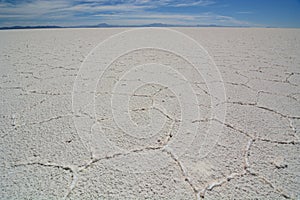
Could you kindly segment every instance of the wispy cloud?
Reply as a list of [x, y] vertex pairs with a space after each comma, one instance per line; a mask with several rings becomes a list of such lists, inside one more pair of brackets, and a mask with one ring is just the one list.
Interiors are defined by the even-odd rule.
[[174, 24], [197, 25], [214, 24], [218, 25], [237, 26], [249, 26], [254, 25], [246, 21], [241, 21], [229, 16], [225, 16], [212, 13], [192, 14], [185, 14], [163, 13], [159, 13], [148, 12], [142, 13], [126, 14], [126, 20], [123, 14], [98, 14], [94, 16], [102, 17], [101, 18], [108, 23], [117, 24], [121, 19], [123, 24], [129, 25], [138, 24], [153, 23], [157, 22]]
[[207, 1], [201, 0], [203, 1], [194, 1], [194, 2], [192, 1], [188, 2], [190, 1], [186, 1], [183, 3], [179, 3], [172, 5], [175, 7], [182, 7], [197, 6], [206, 6], [211, 5], [216, 3], [213, 1]]
[[237, 12], [237, 14], [254, 14], [254, 12], [252, 11], [241, 11]]
[[20, 4], [4, 3], [0, 3], [0, 13], [7, 16], [14, 15], [19, 15], [24, 17], [29, 16], [37, 16], [57, 11], [57, 10], [62, 8], [66, 8], [71, 5], [66, 1], [58, 0], [49, 1], [35, 0], [37, 1], [18, 3]]
[[37, 24], [42, 25], [46, 22], [58, 25], [72, 25], [96, 23], [105, 23], [129, 25], [135, 24], [156, 23], [183, 24], [191, 25], [202, 24], [235, 25], [251, 25], [247, 22], [238, 20], [230, 16], [225, 16], [213, 13], [198, 13], [200, 14], [190, 13], [192, 14], [177, 12], [162, 12], [158, 10], [161, 8], [166, 8], [181, 9], [198, 6], [199, 7], [207, 7], [215, 4], [215, 1], [211, 0], [150, 0], [130, 0], [126, 1], [120, 0], [76, 0], [72, 1], [66, 0], [37, 0], [23, 1], [20, 3], [12, 3], [9, 1], [2, 0], [0, 3], [0, 26], [4, 24], [22, 25], [23, 24]]

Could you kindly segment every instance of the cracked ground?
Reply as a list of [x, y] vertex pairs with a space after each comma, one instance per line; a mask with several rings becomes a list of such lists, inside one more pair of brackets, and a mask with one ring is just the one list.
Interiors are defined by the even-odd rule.
[[[91, 50], [108, 37], [127, 29], [71, 29], [0, 31], [0, 104], [0, 199], [245, 199], [300, 199], [300, 193], [300, 52], [300, 31], [296, 29], [208, 28], [178, 28], [177, 30], [193, 38], [207, 50], [220, 72], [226, 92], [226, 101], [218, 102], [226, 106], [227, 112], [225, 121], [210, 117], [211, 95], [203, 80], [190, 81], [199, 100], [198, 105], [202, 118], [192, 121], [200, 127], [196, 136], [183, 154], [179, 156], [168, 145], [173, 142], [180, 125], [180, 103], [171, 89], [157, 84], [146, 84], [138, 89], [132, 94], [120, 94], [130, 96], [129, 109], [131, 119], [138, 125], [142, 125], [149, 121], [149, 110], [156, 113], [159, 121], [164, 120], [164, 125], [158, 134], [145, 139], [132, 137], [116, 127], [109, 107], [113, 84], [120, 80], [121, 72], [140, 63], [158, 61], [176, 67], [180, 70], [188, 69], [189, 64], [169, 52], [150, 49], [130, 52], [120, 57], [111, 64], [111, 70], [107, 70], [96, 88], [95, 101], [96, 123], [100, 126], [93, 126], [90, 131], [104, 134], [92, 140], [99, 145], [93, 145], [80, 136], [74, 124], [74, 119], [84, 116], [94, 118], [83, 111], [79, 114], [72, 112], [72, 97], [73, 85], [81, 65]], [[214, 132], [216, 142], [211, 150], [204, 156], [198, 155], [201, 142], [208, 125], [213, 123], [223, 125], [223, 132]], [[109, 142], [101, 141], [102, 136], [119, 148], [112, 149]]]

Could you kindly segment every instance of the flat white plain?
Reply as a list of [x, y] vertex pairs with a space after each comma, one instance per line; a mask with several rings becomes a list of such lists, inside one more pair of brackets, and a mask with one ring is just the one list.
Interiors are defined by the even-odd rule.
[[[164, 147], [173, 137], [171, 130], [178, 130], [177, 118], [180, 107], [175, 95], [172, 91], [157, 85], [146, 85], [138, 89], [131, 99], [129, 108], [132, 120], [138, 124], [144, 124], [149, 118], [148, 108], [155, 102], [160, 104], [169, 112], [165, 113], [158, 105], [156, 110], [167, 121], [160, 134], [146, 140], [133, 138], [129, 135], [123, 134], [112, 126], [111, 118], [102, 113], [108, 113], [105, 95], [110, 93], [111, 84], [116, 82], [114, 75], [117, 71], [107, 72], [105, 81], [96, 87], [96, 120], [102, 125], [100, 130], [90, 130], [106, 133], [108, 139], [118, 146], [123, 151], [106, 151], [105, 144], [99, 149], [91, 149], [85, 140], [78, 135], [74, 123], [74, 114], [72, 108], [72, 93], [75, 80], [81, 65], [88, 54], [97, 45], [112, 35], [127, 29], [62, 29], [40, 30], [13, 30], [0, 32], [0, 101], [0, 133], [1, 139], [0, 174], [0, 199], [178, 199], [272, 199], [299, 198], [300, 176], [299, 138], [300, 128], [300, 29], [208, 28], [175, 28], [179, 31], [193, 38], [206, 49], [216, 64], [222, 76], [227, 98], [224, 103], [228, 108], [225, 122], [209, 119], [210, 112], [211, 96], [204, 82], [199, 81], [197, 95], [201, 100], [198, 105], [203, 117], [195, 122], [200, 125], [199, 135], [204, 132], [207, 123], [223, 123], [224, 127], [222, 134], [218, 134], [217, 143], [208, 155], [200, 159], [197, 153], [203, 137], [196, 137], [183, 155], [177, 156]], [[186, 66], [176, 56], [162, 52], [148, 50], [130, 53], [118, 59], [113, 65], [117, 69], [121, 66], [135, 64], [135, 60], [151, 59]], [[157, 170], [148, 170], [153, 168], [151, 161], [155, 161], [155, 165], [165, 163]], [[93, 151], [100, 151], [101, 156], [94, 156]]]

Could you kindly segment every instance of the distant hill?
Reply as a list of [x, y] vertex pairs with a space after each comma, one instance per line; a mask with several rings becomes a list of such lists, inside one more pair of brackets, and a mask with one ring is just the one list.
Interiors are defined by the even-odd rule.
[[12, 26], [10, 27], [0, 27], [0, 30], [15, 29], [43, 29], [58, 28], [64, 28], [60, 26]]
[[224, 26], [212, 24], [208, 25], [176, 25], [170, 24], [156, 23], [141, 25], [112, 25], [105, 23], [99, 23], [101, 24], [93, 25], [88, 25], [68, 26], [54, 26], [56, 25], [50, 26], [16, 26], [4, 27], [0, 27], [0, 30], [19, 29], [44, 29], [63, 28], [110, 28], [135, 27], [248, 27], [246, 26]]

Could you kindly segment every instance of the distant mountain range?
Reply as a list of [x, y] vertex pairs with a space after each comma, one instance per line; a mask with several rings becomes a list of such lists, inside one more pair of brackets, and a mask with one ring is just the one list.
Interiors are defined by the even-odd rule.
[[141, 25], [112, 25], [104, 23], [101, 23], [97, 25], [88, 25], [68, 26], [16, 26], [4, 27], [0, 27], [0, 30], [17, 29], [47, 29], [66, 28], [109, 28], [136, 27], [248, 27], [246, 26], [224, 26], [211, 24], [209, 25], [174, 25], [170, 24], [156, 23]]

